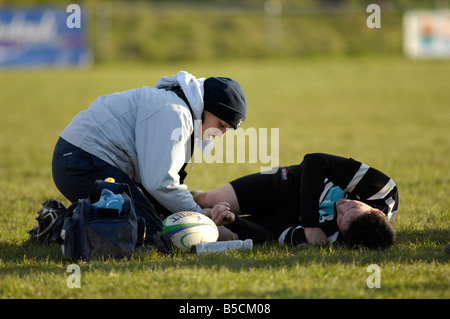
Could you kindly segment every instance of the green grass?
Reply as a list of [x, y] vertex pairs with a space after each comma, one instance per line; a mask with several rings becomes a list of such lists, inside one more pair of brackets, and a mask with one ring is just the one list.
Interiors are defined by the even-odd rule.
[[[306, 59], [194, 63], [163, 65], [143, 65], [101, 66], [84, 70], [37, 70], [1, 71], [0, 122], [0, 298], [441, 298], [448, 299], [450, 295], [448, 256], [442, 249], [449, 243], [450, 119], [448, 80], [450, 61], [410, 61], [398, 58]], [[42, 200], [56, 198], [68, 204], [53, 184], [51, 173], [52, 151], [58, 135], [76, 113], [85, 108], [99, 95], [155, 83], [159, 77], [173, 74], [182, 69], [199, 76], [227, 76], [237, 79], [243, 85], [249, 103], [248, 118], [243, 128], [279, 128], [280, 165], [299, 163], [306, 152], [324, 152], [353, 157], [385, 172], [398, 184], [400, 196], [400, 209], [394, 223], [399, 232], [397, 243], [387, 251], [350, 250], [342, 247], [321, 248], [313, 247], [295, 249], [270, 245], [255, 247], [252, 251], [199, 256], [179, 252], [171, 256], [161, 256], [152, 251], [138, 253], [129, 260], [97, 260], [81, 264], [81, 289], [69, 289], [66, 284], [70, 261], [63, 259], [58, 246], [42, 247], [27, 243], [26, 231], [35, 225], [34, 218]], [[190, 189], [211, 189], [240, 176], [258, 171], [263, 163], [232, 164], [196, 163], [187, 180]], [[381, 289], [369, 289], [366, 284], [369, 264], [379, 264], [381, 271]]]

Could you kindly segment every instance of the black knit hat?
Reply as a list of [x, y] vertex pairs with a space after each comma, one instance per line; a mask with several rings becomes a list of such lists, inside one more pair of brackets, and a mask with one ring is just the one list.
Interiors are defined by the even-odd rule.
[[247, 104], [245, 95], [242, 88], [239, 83], [229, 78], [221, 77], [209, 77], [204, 82], [204, 109], [210, 112], [219, 118], [228, 123], [236, 130], [244, 120], [246, 116]]

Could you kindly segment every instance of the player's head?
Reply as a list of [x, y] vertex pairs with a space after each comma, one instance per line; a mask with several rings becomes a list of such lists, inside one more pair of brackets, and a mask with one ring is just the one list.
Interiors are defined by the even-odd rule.
[[390, 247], [394, 243], [396, 236], [396, 231], [391, 223], [383, 213], [376, 209], [370, 209], [360, 216], [354, 219], [349, 225], [347, 230], [344, 235], [344, 239], [348, 246], [353, 248], [364, 247], [371, 249], [384, 249]]
[[352, 247], [357, 247], [361, 246], [373, 249], [382, 248], [386, 248], [392, 245], [395, 240], [396, 234], [395, 229], [383, 212], [357, 200], [342, 199], [336, 203], [337, 217], [337, 224], [347, 244]]

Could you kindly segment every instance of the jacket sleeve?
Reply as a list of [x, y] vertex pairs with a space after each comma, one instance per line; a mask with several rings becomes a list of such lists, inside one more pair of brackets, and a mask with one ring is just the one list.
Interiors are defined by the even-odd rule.
[[188, 142], [193, 129], [192, 119], [189, 110], [180, 105], [174, 104], [169, 104], [145, 119], [140, 119], [136, 126], [136, 146], [141, 180], [144, 187], [154, 198], [171, 212], [188, 211], [202, 211], [199, 205], [195, 203], [192, 196], [185, 185], [180, 184], [180, 179], [178, 172], [186, 161], [186, 148], [191, 146]]

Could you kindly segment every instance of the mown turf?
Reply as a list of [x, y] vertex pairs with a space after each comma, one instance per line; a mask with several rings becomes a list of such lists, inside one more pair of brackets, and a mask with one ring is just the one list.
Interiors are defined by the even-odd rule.
[[[450, 118], [448, 80], [450, 61], [410, 61], [398, 58], [308, 59], [153, 65], [100, 66], [84, 70], [65, 70], [1, 71], [0, 117], [0, 297], [5, 298], [445, 298], [450, 298], [448, 258], [443, 249], [449, 242], [449, 223], [450, 141], [449, 136]], [[34, 218], [42, 200], [54, 198], [67, 202], [53, 185], [51, 174], [52, 151], [58, 135], [76, 113], [85, 108], [100, 95], [155, 83], [159, 77], [173, 74], [182, 69], [199, 76], [229, 76], [239, 81], [245, 89], [249, 105], [248, 117], [242, 129], [279, 128], [279, 164], [298, 164], [305, 153], [324, 152], [353, 157], [387, 173], [399, 185], [400, 209], [394, 224], [398, 230], [397, 244], [387, 251], [350, 250], [342, 247], [321, 248], [317, 247], [289, 248], [270, 245], [255, 247], [252, 251], [200, 256], [180, 253], [162, 257], [153, 251], [142, 251], [129, 260], [95, 260], [88, 263], [79, 262], [81, 274], [81, 289], [70, 289], [67, 285], [67, 266], [73, 262], [63, 259], [58, 246], [42, 247], [27, 243], [26, 231], [35, 225]], [[267, 165], [258, 157], [258, 163], [194, 163], [187, 180], [190, 189], [211, 189], [242, 175], [255, 172]], [[367, 280], [371, 273], [366, 270], [370, 264], [379, 264], [381, 288], [368, 288]]]

